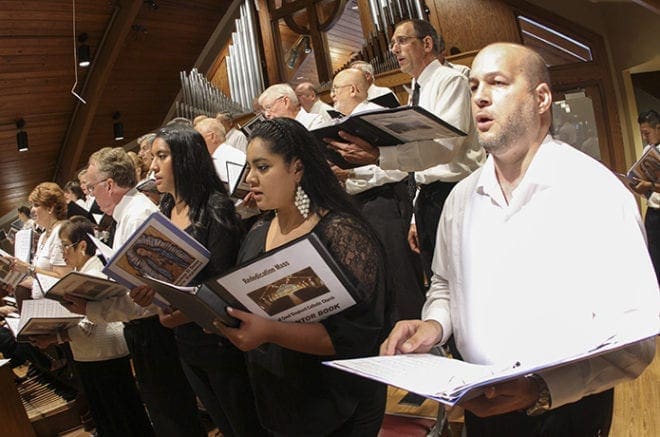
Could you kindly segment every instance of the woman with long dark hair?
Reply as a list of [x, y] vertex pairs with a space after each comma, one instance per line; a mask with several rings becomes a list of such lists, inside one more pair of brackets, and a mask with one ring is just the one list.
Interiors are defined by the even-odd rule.
[[378, 434], [385, 407], [385, 386], [332, 369], [321, 364], [326, 360], [377, 355], [380, 342], [387, 333], [388, 325], [384, 255], [376, 236], [359, 214], [357, 209], [342, 188], [325, 160], [321, 147], [307, 130], [295, 120], [281, 118], [266, 121], [256, 126], [248, 143], [247, 156], [250, 169], [247, 180], [259, 209], [272, 212], [256, 223], [248, 235], [239, 254], [239, 262], [245, 262], [311, 232], [317, 235], [349, 278], [358, 284], [357, 304], [316, 323], [289, 323], [275, 321], [235, 309], [229, 309], [230, 314], [242, 322], [238, 328], [219, 326], [227, 337], [242, 350], [248, 351], [248, 368], [262, 425], [275, 436], [298, 435], [374, 436]]
[[[210, 263], [192, 280], [192, 285], [198, 284], [222, 273], [234, 266], [242, 235], [240, 221], [221, 181], [217, 175], [202, 136], [191, 128], [179, 125], [165, 127], [158, 131], [151, 149], [153, 160], [151, 165], [158, 190], [166, 194], [161, 202], [161, 211], [179, 228], [187, 232], [211, 252]], [[244, 354], [231, 344], [217, 335], [205, 333], [199, 325], [190, 322], [179, 310], [159, 316], [163, 325], [174, 329], [180, 356], [187, 377], [194, 391], [201, 400], [217, 426], [225, 436], [245, 436], [258, 435], [262, 432], [257, 417], [246, 371]], [[146, 287], [139, 287], [130, 293], [137, 303], [143, 305], [151, 302], [154, 292]]]

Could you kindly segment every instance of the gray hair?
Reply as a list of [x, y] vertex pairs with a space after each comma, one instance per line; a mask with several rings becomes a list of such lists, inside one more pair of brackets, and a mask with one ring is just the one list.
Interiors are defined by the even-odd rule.
[[105, 147], [93, 153], [89, 159], [90, 165], [93, 161], [96, 165], [100, 174], [108, 178], [112, 178], [119, 187], [126, 188], [132, 188], [137, 184], [135, 166], [133, 161], [127, 153], [122, 147], [110, 148], [112, 147]]
[[299, 101], [293, 89], [290, 85], [283, 83], [273, 85], [268, 88], [260, 95], [258, 100], [259, 104], [263, 106], [263, 102], [267, 100], [274, 100], [282, 96], [287, 97], [295, 106], [299, 106]]

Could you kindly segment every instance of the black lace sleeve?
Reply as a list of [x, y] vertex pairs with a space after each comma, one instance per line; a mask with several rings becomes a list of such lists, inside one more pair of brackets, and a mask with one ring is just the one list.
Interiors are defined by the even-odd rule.
[[384, 253], [375, 235], [365, 224], [350, 216], [339, 214], [329, 214], [317, 226], [316, 232], [345, 273], [358, 284], [357, 288], [356, 305], [321, 322], [329, 333], [336, 351], [336, 358], [347, 358], [373, 355], [377, 354], [379, 345], [386, 333], [386, 283], [384, 267]]

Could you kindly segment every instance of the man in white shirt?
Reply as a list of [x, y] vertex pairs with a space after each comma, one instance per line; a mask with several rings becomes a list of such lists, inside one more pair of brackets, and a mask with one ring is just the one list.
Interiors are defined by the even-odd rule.
[[[383, 170], [374, 164], [346, 170], [333, 166], [335, 173], [344, 184], [347, 192], [359, 202], [363, 216], [372, 226], [380, 238], [391, 266], [396, 265], [396, 269], [390, 270], [395, 299], [397, 318], [405, 318], [418, 317], [424, 300], [424, 294], [421, 282], [421, 265], [418, 259], [408, 246], [406, 231], [412, 212], [407, 183], [408, 173], [396, 170]], [[360, 70], [349, 68], [338, 73], [334, 78], [331, 94], [336, 110], [347, 115], [357, 114], [364, 111], [384, 108], [366, 100], [368, 83]]]
[[[660, 283], [660, 183], [645, 180], [632, 187], [637, 193], [647, 197], [647, 208], [644, 222], [647, 235], [648, 246], [651, 257], [656, 273], [656, 277]], [[644, 154], [653, 146], [660, 152], [660, 116], [656, 111], [651, 109], [640, 114], [638, 120], [642, 137], [646, 145], [643, 150]], [[656, 169], [656, 176], [660, 170]]]
[[[181, 367], [172, 331], [160, 325], [155, 306], [143, 308], [134, 303], [129, 295], [95, 302], [88, 302], [68, 296], [75, 303], [68, 308], [76, 313], [86, 314], [90, 320], [98, 322], [125, 321], [124, 335], [132, 356], [139, 389], [157, 435], [186, 436], [190, 435], [201, 436], [205, 435], [197, 414], [195, 398]], [[91, 155], [86, 175], [87, 187], [103, 212], [113, 217], [116, 222], [113, 249], [119, 249], [146, 219], [158, 209], [146, 196], [136, 190], [136, 175], [133, 162], [122, 147], [113, 148], [106, 147]]]
[[[228, 112], [217, 113], [216, 118], [222, 125], [226, 132], [225, 139], [226, 143], [246, 154], [247, 144], [247, 138], [243, 132], [237, 128], [232, 114]], [[198, 123], [194, 123], [195, 127]]]
[[322, 101], [319, 97], [313, 84], [309, 82], [303, 82], [296, 86], [295, 93], [299, 101], [302, 108], [311, 114], [317, 114], [321, 116], [326, 123], [333, 118], [326, 112], [333, 109], [333, 107]]
[[[501, 42], [484, 48], [475, 58], [471, 71], [472, 109], [479, 133], [479, 141], [491, 155], [483, 167], [458, 184], [447, 200], [440, 222], [434, 262], [434, 274], [421, 320], [400, 321], [381, 347], [381, 354], [424, 352], [454, 335], [458, 349], [465, 361], [481, 364], [506, 365], [517, 362], [528, 363], [549, 362], [566, 355], [566, 346], [606, 337], [631, 323], [649, 327], [658, 326], [659, 290], [644, 243], [644, 235], [635, 200], [610, 171], [591, 158], [550, 136], [552, 96], [549, 75], [543, 59], [529, 48]], [[481, 396], [464, 402], [467, 436], [607, 435], [611, 418], [614, 384], [637, 377], [654, 358], [654, 337], [619, 351], [491, 386]]]
[[243, 166], [246, 160], [246, 155], [241, 151], [231, 146], [226, 142], [224, 128], [218, 120], [214, 118], [206, 118], [197, 123], [194, 129], [201, 134], [205, 141], [209, 152], [211, 155], [217, 174], [224, 183], [229, 184], [227, 169], [227, 161]]
[[264, 116], [268, 119], [279, 117], [284, 117], [294, 119], [302, 124], [306, 129], [310, 130], [322, 127], [325, 123], [322, 117], [317, 114], [311, 114], [302, 108], [294, 91], [288, 84], [275, 84], [266, 89], [259, 97], [258, 102], [262, 109]]

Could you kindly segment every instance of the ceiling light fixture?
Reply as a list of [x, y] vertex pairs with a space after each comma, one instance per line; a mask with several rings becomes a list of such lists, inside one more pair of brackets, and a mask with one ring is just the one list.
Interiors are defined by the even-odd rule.
[[124, 139], [124, 132], [123, 123], [119, 120], [121, 116], [120, 111], [115, 111], [112, 116], [113, 120], [115, 120], [113, 124], [113, 133], [115, 141], [119, 141]]
[[90, 48], [88, 44], [86, 43], [88, 39], [88, 35], [85, 33], [83, 33], [78, 36], [78, 40], [79, 44], [77, 50], [78, 65], [81, 67], [87, 67], [91, 64]]
[[16, 120], [17, 133], [16, 137], [17, 143], [17, 147], [19, 152], [23, 152], [28, 151], [28, 134], [23, 129], [25, 125], [25, 120], [21, 118]]

